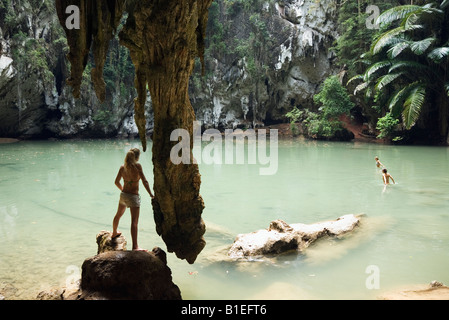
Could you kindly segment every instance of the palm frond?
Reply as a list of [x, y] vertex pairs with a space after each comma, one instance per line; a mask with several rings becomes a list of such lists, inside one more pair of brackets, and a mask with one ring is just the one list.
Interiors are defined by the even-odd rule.
[[424, 53], [432, 44], [436, 39], [432, 37], [431, 37], [418, 41], [413, 42], [410, 44], [410, 48], [415, 54], [420, 55]]
[[411, 89], [407, 98], [404, 103], [404, 108], [402, 112], [402, 116], [404, 125], [405, 125], [406, 129], [410, 129], [413, 125], [414, 126], [419, 117], [422, 107], [424, 103], [426, 94], [425, 91], [425, 87], [421, 84], [415, 84], [415, 87]]
[[397, 90], [395, 94], [389, 99], [388, 103], [388, 107], [390, 111], [390, 112], [394, 118], [398, 118], [401, 113], [403, 105], [404, 102], [408, 94], [411, 89], [415, 84], [416, 83], [413, 83], [406, 86], [399, 90]]
[[402, 6], [394, 7], [388, 10], [387, 10], [377, 17], [376, 23], [382, 26], [384, 26], [388, 25], [397, 20], [401, 20], [408, 16], [410, 14], [420, 9], [422, 7], [415, 5], [404, 5]]
[[426, 74], [423, 72], [427, 72], [430, 71], [428, 66], [424, 64], [415, 61], [403, 60], [397, 60], [399, 61], [394, 61], [388, 71], [388, 73], [392, 73], [392, 72], [397, 70], [398, 69], [405, 69], [410, 71], [411, 72], [415, 72], [418, 70], [422, 71], [422, 75]]
[[371, 51], [373, 55], [374, 55], [380, 52], [383, 48], [394, 45], [403, 41], [404, 39], [398, 35], [400, 35], [406, 31], [404, 27], [402, 26], [398, 26], [400, 27], [395, 28], [384, 33], [378, 38], [374, 41], [371, 47]]
[[364, 76], [363, 74], [358, 74], [360, 75], [356, 75], [352, 77], [352, 78], [348, 80], [346, 85], [348, 85], [352, 82], [356, 80], [363, 80]]
[[409, 30], [415, 26], [419, 21], [419, 15], [416, 13], [418, 12], [415, 12], [411, 13], [401, 21], [401, 27], [402, 25], [405, 29]]
[[440, 8], [442, 9], [446, 9], [447, 6], [448, 8], [449, 4], [449, 0], [445, 0], [440, 4]]
[[379, 79], [375, 87], [376, 90], [381, 90], [389, 84], [391, 83], [405, 73], [406, 72], [397, 72], [399, 73], [388, 74], [381, 77]]
[[394, 59], [406, 49], [410, 47], [410, 41], [405, 40], [403, 41], [398, 43], [391, 47], [387, 52], [390, 59]]
[[372, 77], [375, 73], [384, 68], [387, 67], [391, 66], [391, 62], [388, 60], [384, 60], [373, 64], [366, 70], [364, 77], [364, 81], [366, 81], [367, 82], [372, 80]]
[[367, 88], [368, 86], [368, 82], [363, 82], [357, 86], [354, 90], [354, 93], [352, 94], [356, 95], [358, 92], [363, 90]]
[[441, 62], [442, 59], [449, 56], [449, 47], [439, 47], [434, 49], [426, 56], [430, 59], [437, 63]]

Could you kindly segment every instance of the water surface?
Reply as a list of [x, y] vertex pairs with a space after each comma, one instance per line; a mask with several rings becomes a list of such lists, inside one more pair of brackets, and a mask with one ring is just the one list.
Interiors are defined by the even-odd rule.
[[[207, 228], [205, 236], [207, 245], [193, 266], [168, 253], [168, 264], [184, 299], [374, 299], [384, 292], [400, 286], [425, 283], [435, 280], [448, 284], [449, 249], [449, 149], [436, 147], [387, 146], [378, 144], [317, 142], [299, 139], [279, 141], [277, 174], [268, 176], [259, 175], [258, 164], [200, 164], [202, 179], [201, 192], [206, 206], [203, 215]], [[40, 290], [64, 284], [76, 278], [84, 259], [96, 254], [95, 236], [101, 230], [110, 230], [120, 193], [113, 182], [128, 148], [141, 146], [138, 141], [104, 140], [105, 141], [22, 142], [0, 145], [0, 280], [0, 290], [10, 299], [34, 299]], [[333, 219], [346, 214], [364, 214], [361, 227], [356, 232], [341, 239], [326, 239], [318, 242], [301, 255], [289, 255], [269, 260], [241, 262], [227, 261], [222, 249], [231, 245], [236, 235], [266, 228], [272, 220], [281, 219], [289, 223], [311, 223]], [[139, 245], [149, 249], [159, 246], [166, 251], [165, 245], [155, 232], [150, 199], [141, 186], [142, 203], [139, 231]], [[375, 167], [374, 156], [379, 156], [398, 184], [384, 187], [379, 169]], [[153, 181], [151, 144], [140, 160], [148, 180]], [[129, 209], [122, 219], [119, 228], [131, 243]], [[366, 284], [373, 266], [379, 273], [378, 285], [373, 288]]]

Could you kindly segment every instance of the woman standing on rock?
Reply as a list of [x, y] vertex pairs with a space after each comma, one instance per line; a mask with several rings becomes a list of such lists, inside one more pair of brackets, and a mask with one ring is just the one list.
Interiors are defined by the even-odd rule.
[[[113, 231], [112, 238], [120, 236], [121, 232], [117, 231], [119, 221], [128, 206], [131, 212], [131, 228], [132, 246], [133, 250], [146, 250], [139, 247], [137, 241], [138, 222], [140, 210], [139, 180], [141, 179], [144, 186], [152, 199], [154, 197], [150, 189], [149, 183], [146, 179], [141, 165], [137, 161], [139, 160], [140, 152], [139, 148], [133, 148], [128, 151], [125, 158], [124, 165], [121, 166], [115, 180], [115, 184], [121, 191], [117, 212], [113, 220]], [[122, 186], [120, 182], [123, 177], [124, 186]]]

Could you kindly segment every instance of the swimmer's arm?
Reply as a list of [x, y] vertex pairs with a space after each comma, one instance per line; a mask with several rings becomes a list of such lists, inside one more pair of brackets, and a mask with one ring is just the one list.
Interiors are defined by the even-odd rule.
[[123, 188], [120, 182], [121, 178], [122, 178], [122, 174], [123, 166], [121, 166], [116, 177], [115, 181], [115, 185], [122, 191], [123, 191]]
[[395, 181], [391, 175], [390, 176], [390, 177], [392, 180], [395, 185]]
[[154, 198], [154, 196], [151, 191], [148, 181], [147, 181], [145, 176], [143, 172], [142, 166], [140, 164], [137, 166], [139, 173], [140, 177], [145, 188], [149, 194], [151, 198]]

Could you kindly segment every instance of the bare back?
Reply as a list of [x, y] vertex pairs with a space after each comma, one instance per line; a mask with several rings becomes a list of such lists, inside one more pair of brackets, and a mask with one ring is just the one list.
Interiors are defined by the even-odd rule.
[[[119, 173], [122, 178], [123, 178], [124, 182], [123, 188], [122, 191], [126, 193], [134, 194], [138, 194], [139, 192], [139, 181], [141, 177], [138, 168], [132, 168], [128, 170], [122, 165], [120, 168]], [[136, 167], [140, 166], [136, 163]]]

